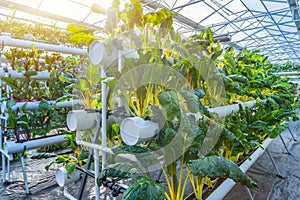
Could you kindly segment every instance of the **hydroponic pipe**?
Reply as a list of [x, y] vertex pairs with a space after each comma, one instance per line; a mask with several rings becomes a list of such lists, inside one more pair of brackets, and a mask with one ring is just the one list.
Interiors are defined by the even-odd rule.
[[67, 172], [65, 168], [66, 167], [61, 167], [57, 169], [55, 175], [57, 184], [61, 187], [63, 187], [67, 186], [67, 185], [77, 181], [81, 178], [81, 172], [79, 170], [75, 169], [75, 170], [68, 178]]
[[[47, 80], [51, 79], [50, 78], [50, 73], [47, 71], [40, 71], [42, 72], [37, 72], [37, 75], [34, 75], [30, 76], [30, 79]], [[25, 74], [23, 73], [19, 73], [19, 72], [15, 70], [9, 69], [8, 72], [7, 77], [17, 79], [23, 79], [28, 77], [23, 75]], [[0, 75], [1, 77], [1, 73], [0, 71]]]
[[78, 200], [76, 198], [69, 193], [66, 187], [64, 187], [64, 196], [70, 200]]
[[[4, 69], [0, 69], [0, 78], [5, 77], [5, 74]], [[1, 61], [0, 63], [1, 65]]]
[[300, 76], [300, 72], [279, 72], [278, 75], [283, 76]]
[[[40, 103], [39, 101], [35, 102], [17, 102], [17, 104], [12, 107], [12, 110], [15, 111], [19, 108], [20, 108], [26, 104], [26, 110], [36, 110], [38, 107]], [[68, 100], [70, 101], [59, 102], [56, 104], [56, 108], [65, 108], [72, 107], [74, 105], [79, 104], [80, 106], [81, 102], [78, 100]], [[1, 107], [1, 111], [2, 113], [7, 111], [6, 104], [7, 103], [2, 102]], [[49, 101], [50, 104], [52, 104], [55, 102], [53, 101]]]
[[224, 117], [229, 115], [233, 113], [235, 113], [239, 111], [239, 104], [241, 104], [243, 108], [247, 107], [250, 108], [254, 107], [256, 103], [256, 101], [254, 100], [251, 101], [238, 103], [238, 104], [227, 105], [225, 106], [221, 106], [213, 108], [209, 108], [208, 110], [210, 113], [214, 113], [218, 114], [219, 117]]
[[18, 39], [14, 39], [8, 36], [0, 36], [0, 42], [2, 45], [3, 46], [9, 46], [16, 47], [32, 49], [32, 45], [37, 49], [42, 49], [48, 51], [54, 52], [58, 52], [68, 54], [83, 55], [87, 53], [87, 51], [83, 49], [74, 48], [63, 46], [55, 45], [51, 44], [39, 43], [40, 42], [27, 41]]
[[[115, 155], [111, 149], [112, 148], [107, 147], [103, 148], [101, 145], [95, 144], [88, 142], [80, 140], [77, 137], [76, 142], [78, 145], [82, 145], [89, 148], [96, 149], [102, 152], [109, 153], [107, 154]], [[131, 154], [118, 154], [118, 158], [119, 157], [129, 160], [133, 162], [137, 162], [138, 161], [135, 156], [134, 156]]]
[[23, 150], [28, 150], [33, 149], [39, 147], [55, 144], [67, 141], [67, 138], [65, 138], [66, 135], [64, 134], [62, 135], [58, 135], [42, 138], [35, 139], [27, 141], [20, 143], [14, 142], [16, 141], [6, 142], [4, 145], [4, 151], [8, 154], [10, 154], [25, 151]]

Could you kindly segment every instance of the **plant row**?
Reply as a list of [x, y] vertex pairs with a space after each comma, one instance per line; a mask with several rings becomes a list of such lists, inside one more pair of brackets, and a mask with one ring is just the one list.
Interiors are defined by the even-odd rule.
[[[118, 1], [113, 1], [112, 12], [108, 14], [104, 37], [98, 39], [105, 44], [108, 56], [112, 53], [118, 39], [122, 38], [124, 47], [136, 50], [138, 58], [124, 57], [122, 73], [117, 70], [117, 61], [105, 66], [107, 76], [115, 78], [105, 83], [110, 87], [109, 100], [109, 109], [113, 110], [116, 106], [115, 98], [120, 98], [124, 101], [132, 115], [151, 120], [159, 125], [160, 131], [151, 142], [133, 146], [126, 145], [121, 139], [119, 124], [109, 124], [108, 129], [108, 140], [114, 154], [108, 157], [107, 165], [98, 178], [98, 184], [101, 185], [106, 178], [131, 178], [138, 174], [134, 184], [129, 187], [123, 195], [122, 199], [168, 199], [177, 200], [185, 198], [187, 183], [191, 184], [197, 199], [203, 199], [203, 190], [204, 186], [213, 187], [218, 178], [230, 178], [249, 187], [258, 187], [245, 173], [239, 169], [237, 164], [249, 156], [252, 151], [260, 147], [266, 138], [274, 138], [288, 127], [287, 123], [291, 117], [296, 121], [297, 117], [294, 95], [289, 92], [291, 86], [288, 81], [273, 73], [274, 67], [265, 56], [260, 55], [258, 51], [251, 52], [246, 50], [237, 53], [233, 47], [223, 48], [219, 42], [215, 43], [212, 32], [208, 29], [183, 40], [173, 27], [173, 19], [174, 15], [171, 11], [164, 9], [144, 14], [140, 2], [136, 0], [131, 0], [124, 11], [120, 10]], [[99, 85], [99, 67], [89, 64], [84, 77], [80, 77], [76, 89], [85, 106], [94, 108], [100, 105], [93, 100], [99, 99], [100, 92]], [[240, 107], [239, 111], [226, 117], [220, 117], [207, 111], [207, 107], [216, 107], [251, 100], [258, 102], [251, 108]], [[64, 164], [69, 174], [74, 170], [78, 164], [84, 162], [86, 157], [77, 158], [65, 156], [57, 157], [56, 162]], [[129, 154], [134, 154], [138, 162], [116, 162], [118, 155]], [[160, 183], [160, 178], [153, 178], [149, 172], [153, 166], [162, 171], [165, 184]], [[88, 40], [91, 36], [78, 29], [73, 33], [73, 37], [79, 36]]]

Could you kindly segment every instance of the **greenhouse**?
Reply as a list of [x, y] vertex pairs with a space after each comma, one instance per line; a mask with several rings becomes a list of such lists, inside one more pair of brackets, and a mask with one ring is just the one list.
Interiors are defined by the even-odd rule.
[[300, 167], [300, 124], [299, 117], [300, 102], [299, 98], [300, 80], [300, 13], [298, 0], [95, 0], [0, 0], [0, 138], [1, 168], [0, 199], [7, 200], [15, 199], [110, 200], [203, 200], [273, 200], [277, 199], [300, 200]]

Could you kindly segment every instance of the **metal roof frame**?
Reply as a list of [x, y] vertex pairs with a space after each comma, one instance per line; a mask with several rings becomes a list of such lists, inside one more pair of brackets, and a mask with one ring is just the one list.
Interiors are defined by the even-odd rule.
[[[175, 18], [175, 23], [179, 31], [186, 34], [193, 34], [210, 26], [215, 35], [228, 35], [229, 40], [226, 44], [235, 46], [239, 49], [246, 48], [250, 50], [260, 49], [263, 54], [269, 57], [269, 60], [273, 62], [281, 62], [289, 60], [300, 64], [300, 41], [299, 37], [300, 27], [300, 14], [298, 0], [223, 0], [221, 1], [212, 0], [140, 0], [146, 11], [151, 11], [165, 7], [178, 14]], [[81, 18], [69, 16], [65, 13], [53, 13], [44, 10], [40, 10], [47, 1], [48, 4], [50, 0], [37, 0], [34, 8], [26, 5], [27, 0], [0, 0], [0, 7], [6, 7], [14, 2], [16, 10], [23, 12], [48, 18], [58, 22], [82, 24], [93, 28], [101, 29], [103, 25], [100, 18], [98, 21], [90, 21], [91, 15], [95, 18], [95, 14], [88, 10], [92, 6], [86, 2], [98, 4], [100, 0], [88, 0], [84, 1], [76, 0], [62, 0], [74, 5], [81, 6], [86, 11], [80, 14]], [[128, 2], [128, 0], [123, 0], [123, 2]]]
[[[212, 29], [215, 34], [223, 34], [227, 33], [231, 38], [231, 44], [252, 50], [260, 49], [263, 54], [269, 57], [269, 60], [273, 62], [280, 62], [290, 60], [297, 63], [300, 63], [300, 42], [299, 38], [300, 20], [298, 0], [225, 0], [221, 1], [209, 0], [205, 1], [185, 0], [177, 1], [182, 5], [178, 5], [171, 1], [164, 0], [159, 2], [173, 11], [177, 11], [182, 15], [188, 15], [188, 13], [183, 13], [185, 6], [195, 5], [197, 3], [212, 9], [214, 12], [207, 15], [196, 23]], [[244, 7], [236, 12], [228, 7], [229, 4], [234, 4], [238, 3]], [[215, 14], [222, 16], [224, 20], [221, 22], [216, 22], [212, 20]], [[212, 23], [204, 25], [202, 24], [204, 21], [210, 19]], [[226, 16], [229, 11], [233, 17]], [[148, 5], [151, 1], [147, 1]], [[175, 9], [180, 7], [180, 10]], [[212, 4], [218, 4], [215, 6]]]

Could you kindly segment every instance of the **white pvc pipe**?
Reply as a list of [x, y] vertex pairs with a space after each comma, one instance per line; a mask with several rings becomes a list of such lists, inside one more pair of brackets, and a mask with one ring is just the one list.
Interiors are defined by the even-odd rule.
[[[95, 197], [96, 200], [100, 200], [100, 188], [97, 182], [97, 180], [100, 174], [99, 159], [99, 150], [95, 149], [94, 150], [94, 157], [95, 177], [94, 181], [95, 183], [95, 195], [96, 199]], [[103, 154], [105, 154], [104, 152]]]
[[259, 147], [250, 157], [250, 159], [248, 159], [241, 164], [239, 168], [244, 172], [246, 172], [256, 161], [264, 152], [265, 150], [270, 144], [273, 140], [274, 139], [268, 138], [264, 141], [264, 142], [261, 149], [261, 147]]
[[4, 145], [4, 151], [8, 154], [10, 154], [25, 151], [23, 150], [28, 150], [33, 149], [39, 147], [55, 144], [67, 141], [67, 138], [64, 137], [67, 135], [63, 134], [65, 135], [57, 135], [44, 138], [40, 138], [27, 141], [20, 143], [16, 143], [15, 141], [7, 142]]
[[[107, 112], [106, 108], [107, 104], [106, 100], [107, 92], [107, 86], [105, 82], [103, 80], [101, 83], [102, 101], [101, 120], [101, 125], [102, 125], [101, 129], [102, 135], [102, 139], [101, 143], [103, 148], [106, 148], [107, 146], [106, 126], [107, 118]], [[106, 156], [105, 151], [102, 156], [102, 171], [105, 167], [106, 163]], [[101, 77], [102, 79], [106, 78], [106, 73], [104, 68], [101, 64]], [[97, 139], [96, 137], [95, 143], [97, 144], [98, 137]]]
[[243, 108], [247, 107], [250, 108], [254, 107], [256, 103], [256, 102], [254, 99], [253, 101], [243, 102], [242, 103], [229, 105], [216, 107], [214, 108], [210, 108], [207, 110], [211, 113], [214, 113], [218, 114], [219, 117], [224, 117], [229, 115], [233, 113], [235, 113], [239, 111], [239, 104], [241, 104]]
[[76, 198], [70, 194], [67, 190], [67, 188], [64, 188], [64, 196], [70, 200], [77, 200], [77, 198]]
[[120, 127], [122, 140], [127, 144], [133, 146], [131, 145], [136, 145], [141, 143], [147, 141], [151, 140], [159, 131], [159, 127], [158, 124], [148, 120], [145, 120], [139, 117], [131, 117], [123, 120]]
[[118, 70], [121, 74], [122, 68], [122, 50], [118, 50]]
[[[214, 192], [209, 195], [206, 200], [216, 200], [223, 199], [226, 195], [232, 188], [235, 184], [235, 182], [231, 179], [228, 178], [219, 186], [214, 190]], [[240, 166], [239, 168], [244, 172], [246, 172], [255, 162], [264, 152], [265, 150], [273, 140], [269, 138], [265, 140], [262, 146], [264, 148], [259, 147], [250, 157], [250, 158], [243, 162]]]
[[[7, 157], [8, 160], [13, 160], [13, 156], [12, 155], [5, 152], [4, 149], [0, 149], [1, 154], [6, 157]], [[4, 161], [4, 163], [5, 163], [5, 162]]]
[[[20, 108], [26, 104], [26, 110], [36, 110], [38, 107], [40, 103], [40, 101], [36, 101], [38, 102], [17, 102], [17, 104], [12, 107], [12, 110], [15, 111], [19, 108]], [[78, 100], [68, 100], [70, 101], [59, 102], [56, 104], [56, 108], [66, 108], [74, 106], [75, 104], [79, 104], [80, 106], [81, 102]], [[2, 114], [3, 112], [7, 111], [6, 104], [7, 103], [2, 102], [1, 106], [1, 110]], [[55, 102], [53, 101], [49, 101], [50, 104], [52, 104]]]
[[57, 169], [55, 175], [57, 183], [60, 187], [64, 187], [67, 186], [67, 185], [77, 181], [81, 178], [81, 175], [80, 171], [75, 169], [75, 172], [74, 170], [68, 179], [66, 168], [65, 170], [65, 167], [61, 167]]
[[98, 113], [89, 113], [84, 110], [72, 110], [74, 111], [70, 111], [67, 116], [67, 125], [69, 129], [69, 130], [73, 131], [77, 130], [78, 131], [82, 130], [91, 129], [97, 125]]
[[26, 48], [30, 49], [33, 44], [35, 49], [42, 49], [48, 51], [54, 52], [58, 52], [68, 54], [83, 55], [87, 53], [87, 51], [83, 49], [74, 48], [63, 46], [56, 45], [43, 43], [28, 41], [18, 39], [14, 39], [8, 36], [0, 36], [0, 43], [5, 46], [10, 46], [15, 47]]
[[2, 159], [2, 178], [3, 182], [2, 180], [3, 184], [6, 180], [6, 161], [5, 156], [2, 152], [2, 157], [1, 155]]
[[[7, 172], [8, 170], [7, 177], [8, 175], [8, 180], [10, 183], [10, 161], [12, 161], [8, 159], [7, 164], [7, 170], [8, 168]], [[21, 155], [21, 157], [22, 157], [22, 156]]]
[[300, 76], [300, 72], [279, 72], [278, 75], [283, 76]]
[[[47, 71], [41, 71], [36, 73], [38, 74], [36, 75], [34, 75], [30, 76], [30, 79], [47, 80], [51, 79], [50, 78], [50, 73]], [[8, 68], [7, 77], [17, 79], [23, 79], [28, 77], [24, 76], [24, 73], [21, 73], [15, 70], [9, 69]], [[0, 71], [0, 75], [1, 77], [1, 73]]]
[[[84, 141], [80, 140], [79, 141], [77, 137], [76, 143], [79, 145], [82, 145], [86, 147], [93, 148], [91, 149], [96, 149], [102, 152], [107, 153], [113, 155], [115, 155], [111, 149], [112, 148], [106, 147], [104, 148], [100, 145]], [[118, 157], [126, 159], [133, 162], [137, 162], [138, 161], [136, 157], [135, 157], [131, 154], [118, 154]]]
[[71, 107], [77, 105], [82, 105], [82, 102], [79, 100], [71, 100], [67, 101], [59, 102], [56, 104], [56, 108], [66, 108]]
[[[4, 69], [1, 68], [0, 71], [0, 78], [5, 77], [5, 73]], [[1, 63], [1, 62], [0, 61], [0, 63]]]

